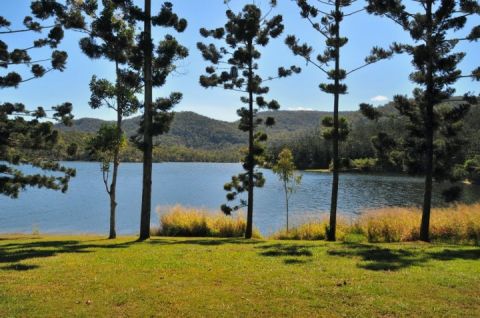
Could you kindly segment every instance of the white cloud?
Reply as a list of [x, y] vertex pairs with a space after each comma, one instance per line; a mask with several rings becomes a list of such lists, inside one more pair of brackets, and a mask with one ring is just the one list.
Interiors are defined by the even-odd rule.
[[311, 108], [297, 107], [293, 108], [289, 108], [286, 110], [291, 111], [312, 111], [315, 109]]
[[372, 102], [388, 102], [390, 99], [388, 97], [380, 95], [373, 97], [370, 99]]

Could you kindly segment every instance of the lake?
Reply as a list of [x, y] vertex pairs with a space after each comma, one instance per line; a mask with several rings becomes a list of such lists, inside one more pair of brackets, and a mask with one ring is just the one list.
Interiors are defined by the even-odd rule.
[[[34, 228], [42, 233], [108, 233], [109, 202], [102, 179], [99, 163], [81, 162], [70, 162], [65, 165], [77, 169], [77, 177], [73, 178], [67, 193], [31, 188], [21, 193], [19, 199], [11, 199], [0, 195], [0, 233], [11, 233], [16, 232], [31, 233]], [[241, 164], [197, 163], [162, 163], [153, 165], [152, 218], [152, 224], [158, 224], [157, 207], [179, 204], [216, 210], [226, 201], [223, 185], [230, 180], [231, 176], [241, 171]], [[417, 206], [421, 204], [423, 196], [423, 179], [403, 176], [352, 174], [342, 174], [340, 179], [339, 200], [339, 212], [349, 215], [354, 215], [366, 209], [390, 206]], [[123, 163], [120, 167], [118, 188], [117, 230], [119, 234], [134, 234], [138, 233], [141, 197], [142, 165], [137, 163]], [[310, 218], [317, 218], [329, 210], [331, 177], [329, 173], [303, 172], [302, 184], [291, 200], [291, 223], [298, 223]], [[285, 222], [284, 196], [282, 186], [277, 177], [268, 170], [263, 170], [267, 181], [263, 189], [255, 189], [254, 224], [265, 235], [284, 227]], [[469, 203], [480, 201], [480, 186], [464, 186], [464, 201]], [[441, 204], [440, 190], [437, 185], [434, 200], [435, 205]]]

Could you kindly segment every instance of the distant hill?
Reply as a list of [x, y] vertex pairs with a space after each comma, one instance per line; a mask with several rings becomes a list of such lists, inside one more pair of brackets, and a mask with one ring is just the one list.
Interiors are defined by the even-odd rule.
[[[168, 134], [160, 136], [156, 141], [157, 145], [154, 155], [156, 161], [176, 161], [237, 162], [241, 159], [240, 148], [247, 144], [247, 134], [238, 130], [238, 122], [228, 122], [214, 119], [191, 112], [177, 112]], [[277, 152], [284, 147], [288, 147], [296, 153], [297, 167], [327, 167], [330, 161], [330, 144], [323, 139], [320, 130], [321, 119], [332, 113], [319, 111], [270, 111], [258, 113], [258, 116], [264, 118], [271, 116], [275, 118], [276, 123], [273, 127], [265, 128], [268, 135], [268, 155], [275, 157]], [[342, 155], [351, 158], [360, 158], [373, 157], [375, 153], [370, 140], [380, 131], [384, 131], [394, 136], [401, 138], [405, 131], [405, 120], [393, 116], [396, 112], [392, 103], [377, 108], [386, 115], [376, 123], [368, 120], [358, 111], [341, 112], [340, 115], [348, 119], [350, 130], [348, 140], [342, 144]], [[71, 160], [91, 160], [86, 149], [88, 141], [105, 121], [93, 118], [75, 119], [72, 127], [56, 126], [61, 132], [62, 145], [59, 157]], [[465, 120], [465, 135], [468, 140], [468, 144], [465, 148], [465, 153], [470, 157], [480, 153], [480, 107], [474, 106]], [[122, 161], [141, 161], [142, 154], [133, 144], [129, 144], [127, 149], [123, 154]], [[124, 120], [123, 127], [128, 136], [134, 135], [138, 129], [140, 116]], [[79, 151], [73, 158], [65, 155], [67, 146], [72, 143], [79, 145]]]
[[[197, 148], [208, 149], [242, 145], [246, 143], [246, 134], [238, 130], [238, 122], [228, 122], [214, 119], [200, 115], [194, 112], [176, 112], [169, 134], [159, 137], [159, 141], [165, 145], [180, 145], [192, 148]], [[319, 126], [322, 117], [330, 115], [330, 112], [314, 111], [272, 111], [259, 113], [259, 117], [264, 118], [270, 116], [274, 117], [276, 122], [275, 126], [268, 128], [267, 132], [272, 140], [283, 136], [306, 131]], [[86, 133], [95, 133], [105, 121], [94, 118], [82, 118], [74, 121], [72, 127], [66, 127], [58, 124], [57, 128], [66, 132], [72, 131]], [[135, 134], [139, 124], [140, 116], [124, 120], [123, 127], [128, 136]], [[358, 112], [343, 112], [340, 114], [350, 119], [357, 118], [363, 119]]]
[[[218, 150], [241, 146], [246, 144], [247, 140], [246, 134], [238, 130], [238, 122], [228, 122], [214, 119], [189, 111], [176, 113], [169, 133], [158, 138], [158, 142], [164, 146], [180, 146], [192, 149]], [[300, 134], [309, 132], [320, 127], [321, 117], [332, 115], [330, 112], [318, 111], [268, 111], [259, 113], [259, 117], [264, 118], [271, 116], [275, 118], [275, 125], [266, 129], [270, 141], [285, 140]], [[371, 136], [364, 133], [376, 124], [363, 117], [359, 111], [346, 111], [339, 114], [347, 118], [351, 129], [351, 137], [368, 144]], [[72, 128], [61, 125], [56, 126], [60, 130], [66, 132], [95, 133], [105, 121], [94, 118], [83, 118], [74, 120]], [[478, 118], [480, 118], [480, 107], [472, 107], [471, 115], [467, 117], [465, 128], [467, 132], [477, 135], [478, 131]], [[138, 128], [140, 116], [124, 120], [123, 127], [128, 136], [135, 134]], [[390, 103], [378, 108], [382, 113], [389, 114], [394, 112], [394, 105]]]

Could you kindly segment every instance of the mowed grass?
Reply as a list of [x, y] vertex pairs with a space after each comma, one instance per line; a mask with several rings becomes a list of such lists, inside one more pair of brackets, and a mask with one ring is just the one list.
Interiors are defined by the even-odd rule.
[[0, 236], [0, 317], [480, 317], [480, 248], [471, 246], [435, 245], [420, 243], [361, 244], [357, 243], [332, 243], [321, 241], [270, 241], [234, 239], [156, 238], [139, 244], [132, 236], [111, 241], [92, 236]]

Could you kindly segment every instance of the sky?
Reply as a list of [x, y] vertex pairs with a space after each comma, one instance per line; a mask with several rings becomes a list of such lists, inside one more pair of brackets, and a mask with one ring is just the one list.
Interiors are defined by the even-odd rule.
[[[179, 16], [188, 19], [188, 27], [184, 33], [178, 34], [172, 29], [154, 28], [154, 41], [158, 42], [167, 33], [176, 36], [180, 43], [189, 49], [190, 55], [178, 65], [178, 72], [170, 76], [165, 86], [154, 89], [154, 97], [168, 96], [173, 90], [183, 92], [183, 101], [174, 109], [178, 111], [192, 111], [213, 118], [226, 121], [233, 121], [237, 119], [236, 111], [241, 105], [240, 99], [241, 93], [217, 88], [205, 89], [199, 85], [199, 76], [203, 74], [208, 63], [204, 61], [195, 44], [200, 41], [208, 43], [213, 41], [201, 37], [198, 30], [202, 27], [211, 29], [223, 26], [226, 21], [225, 12], [227, 8], [223, 0], [170, 0], [174, 6], [174, 10]], [[290, 0], [280, 0], [271, 15], [282, 14], [284, 19], [285, 31], [280, 37], [271, 41], [267, 48], [261, 50], [260, 74], [265, 77], [275, 75], [279, 66], [297, 65], [303, 69], [301, 73], [291, 77], [269, 82], [270, 92], [267, 97], [279, 101], [282, 110], [309, 110], [332, 111], [333, 97], [319, 90], [318, 85], [327, 81], [326, 76], [313, 66], [307, 65], [303, 59], [293, 55], [284, 43], [286, 35], [294, 34], [302, 41], [310, 42], [314, 49], [313, 57], [325, 49], [324, 40], [299, 13], [297, 6]], [[59, 49], [67, 51], [69, 56], [66, 70], [62, 72], [50, 72], [41, 78], [21, 84], [18, 88], [9, 88], [0, 90], [0, 102], [22, 102], [29, 108], [40, 106], [47, 108], [68, 101], [73, 104], [75, 118], [91, 117], [109, 120], [115, 119], [114, 111], [105, 108], [93, 110], [89, 107], [89, 83], [92, 76], [114, 79], [114, 64], [105, 60], [91, 60], [80, 51], [78, 41], [84, 35], [73, 31], [67, 31]], [[346, 82], [349, 88], [348, 93], [340, 98], [340, 111], [357, 110], [360, 103], [365, 102], [380, 105], [387, 103], [395, 94], [410, 95], [414, 85], [407, 79], [413, 69], [408, 55], [399, 55], [351, 74]], [[409, 36], [397, 25], [388, 19], [369, 15], [363, 12], [345, 18], [341, 33], [349, 38], [348, 44], [342, 49], [341, 66], [348, 71], [361, 65], [373, 46], [387, 47], [392, 41], [410, 43]], [[30, 14], [30, 0], [0, 0], [1, 15], [12, 22], [11, 29], [22, 28], [23, 17]], [[458, 49], [468, 54], [459, 66], [467, 74], [477, 67], [480, 54], [480, 44], [476, 42], [459, 44]], [[21, 48], [30, 46], [33, 39], [38, 38], [38, 34], [33, 33], [1, 34], [0, 39], [8, 44], [10, 48]], [[456, 85], [457, 93], [480, 92], [479, 83], [462, 78]], [[235, 12], [251, 1], [232, 0], [230, 6]], [[32, 59], [41, 59], [49, 56], [49, 51], [41, 50], [32, 51]], [[164, 1], [153, 0], [152, 13], [157, 12]], [[471, 27], [480, 23], [480, 18], [475, 17], [467, 24]], [[268, 0], [256, 0], [266, 12]], [[29, 73], [24, 67], [19, 70], [26, 78]], [[468, 27], [459, 34], [467, 34]], [[360, 8], [353, 6], [351, 11]], [[139, 6], [144, 2], [139, 0]]]

